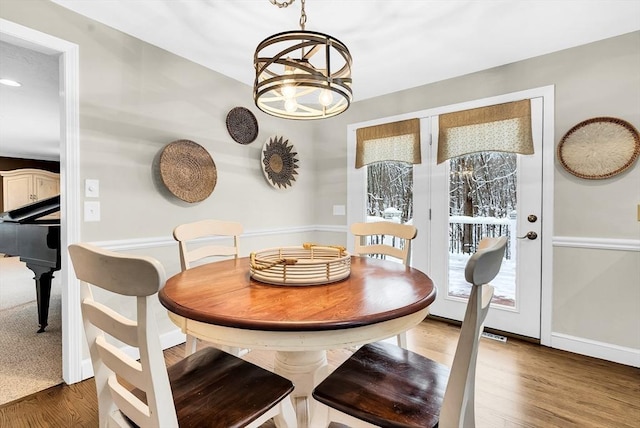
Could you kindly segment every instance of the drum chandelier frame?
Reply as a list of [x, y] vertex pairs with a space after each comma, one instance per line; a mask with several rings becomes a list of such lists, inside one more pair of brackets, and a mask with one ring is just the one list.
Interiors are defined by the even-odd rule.
[[[256, 105], [262, 111], [273, 116], [289, 119], [320, 119], [335, 116], [345, 111], [352, 101], [351, 78], [352, 58], [346, 45], [329, 35], [305, 30], [306, 16], [304, 8], [305, 0], [301, 0], [302, 10], [300, 21], [301, 30], [289, 31], [276, 34], [262, 41], [255, 50], [254, 65], [256, 73], [253, 92]], [[286, 7], [296, 0], [280, 3], [275, 0], [270, 0], [272, 4], [282, 7]]]

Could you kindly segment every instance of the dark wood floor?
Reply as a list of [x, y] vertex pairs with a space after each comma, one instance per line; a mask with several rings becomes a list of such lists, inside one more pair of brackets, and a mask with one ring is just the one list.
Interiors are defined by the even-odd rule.
[[[552, 427], [608, 428], [640, 427], [640, 369], [556, 350], [511, 338], [505, 343], [483, 338], [480, 345], [477, 380], [476, 414], [477, 428]], [[0, 407], [0, 427], [97, 427], [97, 404], [94, 381], [90, 379], [73, 385], [61, 385], [26, 398]], [[428, 320], [409, 333], [409, 348], [450, 366], [457, 340], [458, 327], [433, 320]], [[267, 368], [272, 368], [272, 354], [265, 352], [252, 351], [247, 358]], [[170, 364], [183, 357], [183, 345], [165, 351], [166, 361]], [[329, 356], [330, 366], [338, 365], [347, 354], [343, 351], [330, 351]]]

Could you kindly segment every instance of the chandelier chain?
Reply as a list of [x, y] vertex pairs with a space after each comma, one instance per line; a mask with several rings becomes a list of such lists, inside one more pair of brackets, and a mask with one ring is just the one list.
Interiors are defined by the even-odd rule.
[[300, 24], [301, 30], [305, 31], [305, 26], [307, 18], [307, 16], [305, 10], [305, 0], [301, 0], [301, 11]]
[[269, 0], [272, 4], [277, 6], [280, 8], [285, 8], [292, 4], [296, 0], [289, 0], [281, 2], [279, 2], [276, 0]]
[[[305, 31], [306, 20], [307, 22], [307, 16], [305, 10], [305, 0], [301, 0], [301, 15], [299, 23], [301, 30]], [[280, 2], [276, 0], [269, 0], [271, 4], [275, 5], [279, 8], [286, 8], [295, 2], [295, 0], [288, 0]]]

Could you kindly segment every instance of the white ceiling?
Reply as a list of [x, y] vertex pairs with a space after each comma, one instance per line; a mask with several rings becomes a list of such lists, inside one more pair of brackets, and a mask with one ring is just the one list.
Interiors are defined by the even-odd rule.
[[21, 83], [22, 87], [11, 87], [0, 85], [0, 156], [56, 160], [59, 156], [59, 86], [58, 55], [46, 54], [5, 42], [0, 40], [0, 77], [13, 79]]
[[[640, 0], [318, 0], [306, 0], [307, 29], [330, 34], [345, 43], [353, 56], [353, 89], [355, 102], [369, 98], [529, 58], [611, 37], [640, 29]], [[249, 85], [253, 83], [253, 55], [258, 42], [275, 33], [299, 28], [301, 0], [297, 0], [287, 8], [278, 8], [268, 0], [52, 0], [58, 4]]]

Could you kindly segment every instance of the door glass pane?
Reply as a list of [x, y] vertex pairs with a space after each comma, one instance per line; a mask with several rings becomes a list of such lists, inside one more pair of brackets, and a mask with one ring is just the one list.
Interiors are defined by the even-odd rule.
[[[388, 161], [375, 163], [367, 166], [367, 222], [380, 221], [389, 221], [404, 224], [413, 224], [413, 165], [408, 163]], [[391, 237], [386, 237], [385, 243], [392, 246], [398, 246]]]
[[495, 289], [492, 303], [506, 306], [514, 307], [516, 302], [515, 257], [515, 246], [513, 242], [516, 233], [517, 191], [517, 155], [512, 153], [492, 152], [481, 152], [450, 159], [449, 210], [449, 275], [448, 296], [468, 298], [471, 286], [465, 279], [464, 271], [467, 260], [476, 251], [478, 243], [482, 238], [506, 235], [509, 239], [500, 274], [491, 282]]

